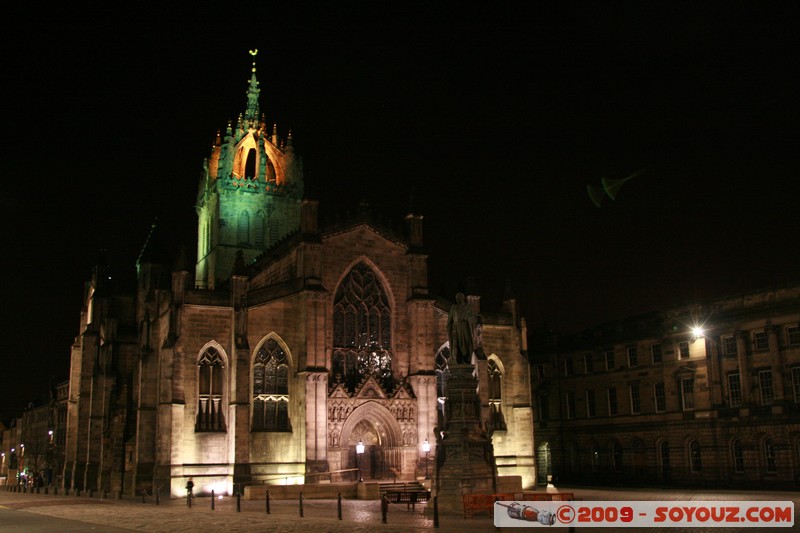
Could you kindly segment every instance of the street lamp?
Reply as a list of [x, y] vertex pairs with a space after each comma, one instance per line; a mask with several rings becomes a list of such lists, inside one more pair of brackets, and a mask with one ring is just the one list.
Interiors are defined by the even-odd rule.
[[431, 447], [429, 442], [426, 438], [424, 442], [422, 445], [422, 450], [425, 454], [425, 464], [426, 468], [425, 475], [425, 479], [429, 479], [429, 473], [428, 475], [429, 469], [429, 463], [428, 458]]
[[360, 465], [360, 457], [364, 452], [365, 447], [362, 441], [359, 441], [356, 446], [357, 458], [357, 465], [359, 477], [359, 482], [363, 482], [363, 479], [361, 474]]

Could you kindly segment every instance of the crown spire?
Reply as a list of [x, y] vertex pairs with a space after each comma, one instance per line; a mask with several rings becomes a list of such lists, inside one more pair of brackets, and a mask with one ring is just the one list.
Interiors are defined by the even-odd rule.
[[259, 105], [258, 101], [260, 90], [258, 86], [259, 84], [256, 77], [256, 68], [255, 57], [259, 51], [255, 49], [248, 52], [253, 58], [250, 83], [247, 92], [247, 99], [248, 97], [247, 109], [245, 113], [245, 124], [256, 124], [260, 115], [259, 110]]

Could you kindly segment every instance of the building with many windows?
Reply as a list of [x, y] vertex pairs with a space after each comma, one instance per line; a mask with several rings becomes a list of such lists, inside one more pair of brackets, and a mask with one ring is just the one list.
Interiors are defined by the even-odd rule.
[[[154, 228], [136, 263], [136, 288], [115, 287], [106, 265], [100, 262], [86, 288], [79, 333], [72, 347], [64, 474], [65, 487], [131, 493], [157, 488], [182, 496], [187, 479], [192, 477], [196, 493], [230, 493], [235, 485], [383, 479], [414, 479], [431, 470], [443, 417], [450, 360], [446, 325], [450, 301], [430, 294], [421, 215], [408, 213], [404, 232], [386, 228], [369, 216], [367, 209], [352, 219], [323, 228], [317, 221], [317, 202], [305, 198], [301, 160], [294, 154], [291, 133], [282, 140], [275, 125], [268, 129], [258, 103], [259, 87], [254, 64], [244, 113], [217, 136], [200, 181], [196, 206], [198, 217], [197, 258], [193, 265], [184, 258], [172, 264], [158, 245], [160, 228]], [[479, 295], [466, 294], [473, 311], [480, 316], [474, 354], [484, 425], [491, 435], [499, 476], [520, 476], [525, 487], [533, 483], [533, 423], [524, 322], [512, 297], [495, 314], [481, 309]]]
[[601, 325], [538, 347], [532, 361], [539, 477], [549, 474], [558, 480], [618, 484], [645, 483], [782, 488], [800, 485], [800, 286], [789, 286], [636, 316]]

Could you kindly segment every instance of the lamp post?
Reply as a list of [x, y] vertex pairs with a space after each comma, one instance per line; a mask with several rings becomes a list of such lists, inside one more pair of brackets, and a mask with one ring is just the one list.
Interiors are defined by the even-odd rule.
[[428, 439], [426, 439], [422, 445], [422, 450], [425, 454], [425, 464], [426, 468], [425, 473], [425, 479], [429, 479], [429, 462], [428, 458], [431, 447]]
[[363, 442], [359, 441], [356, 446], [357, 458], [357, 466], [359, 477], [359, 483], [364, 481], [363, 480], [360, 468], [360, 458], [363, 453], [365, 448]]

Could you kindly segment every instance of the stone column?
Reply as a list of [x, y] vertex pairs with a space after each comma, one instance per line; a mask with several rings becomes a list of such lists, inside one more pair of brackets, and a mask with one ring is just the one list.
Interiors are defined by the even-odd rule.
[[477, 384], [473, 365], [459, 364], [450, 366], [451, 373], [447, 383], [447, 398], [446, 402], [447, 422], [443, 437], [437, 436], [435, 487], [440, 510], [463, 513], [463, 495], [473, 493], [493, 494], [496, 489], [496, 467], [491, 440], [486, 434], [480, 423], [480, 402], [476, 392]]

